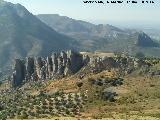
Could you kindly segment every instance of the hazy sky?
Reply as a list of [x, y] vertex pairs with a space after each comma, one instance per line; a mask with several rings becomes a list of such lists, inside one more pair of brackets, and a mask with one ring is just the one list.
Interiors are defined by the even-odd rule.
[[[78, 19], [90, 21], [97, 23], [106, 23], [125, 24], [129, 23], [130, 24], [132, 23], [138, 25], [146, 24], [147, 26], [152, 25], [156, 26], [160, 25], [160, 0], [152, 0], [156, 3], [154, 4], [142, 4], [141, 1], [143, 0], [136, 0], [140, 3], [138, 4], [124, 4], [126, 3], [120, 4], [85, 4], [84, 5], [83, 0], [6, 0], [15, 3], [19, 3], [26, 7], [28, 10], [34, 14], [58, 14], [76, 19]], [[105, 2], [108, 0], [102, 0]], [[128, 0], [122, 0], [125, 2]], [[112, 1], [110, 0], [109, 0], [107, 1]]]

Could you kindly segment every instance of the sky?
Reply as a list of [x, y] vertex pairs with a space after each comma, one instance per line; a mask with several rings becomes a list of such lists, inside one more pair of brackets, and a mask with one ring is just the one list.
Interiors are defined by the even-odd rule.
[[[86, 4], [82, 2], [86, 0], [5, 0], [14, 3], [19, 3], [26, 7], [30, 12], [36, 15], [37, 14], [57, 14], [70, 17], [74, 19], [90, 21], [91, 22], [98, 24], [102, 23], [103, 24], [112, 24], [122, 26], [132, 26], [132, 27], [136, 25], [138, 27], [145, 26], [146, 28], [149, 27], [155, 27], [160, 28], [160, 0], [151, 0], [154, 1], [154, 4], [147, 3], [142, 5], [141, 1], [143, 0], [135, 0], [139, 3], [135, 4], [127, 4], [126, 1], [128, 0], [122, 0], [125, 2], [121, 4], [116, 4], [106, 3], [107, 0], [103, 0], [105, 4], [95, 4], [97, 3], [90, 4]], [[109, 2], [112, 0], [108, 0]]]

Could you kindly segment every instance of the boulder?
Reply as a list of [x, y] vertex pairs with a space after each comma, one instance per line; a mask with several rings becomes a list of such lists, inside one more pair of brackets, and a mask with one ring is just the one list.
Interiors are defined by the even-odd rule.
[[114, 98], [119, 95], [111, 88], [107, 88], [103, 90], [102, 95], [102, 99], [107, 100], [105, 101], [115, 102], [116, 99]]

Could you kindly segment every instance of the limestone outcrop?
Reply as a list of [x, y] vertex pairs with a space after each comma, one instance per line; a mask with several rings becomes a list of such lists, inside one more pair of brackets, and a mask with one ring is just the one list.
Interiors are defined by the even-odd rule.
[[94, 56], [89, 57], [88, 55], [83, 55], [77, 52], [70, 50], [68, 51], [63, 51], [59, 53], [53, 53], [52, 55], [45, 58], [44, 57], [40, 57], [32, 58], [34, 57], [29, 57], [24, 60], [16, 59], [15, 70], [13, 74], [12, 86], [18, 86], [22, 84], [24, 82], [37, 81], [41, 80], [42, 81], [52, 79], [61, 78], [63, 77], [72, 75], [76, 73], [84, 66], [90, 71], [88, 72], [98, 73], [104, 70], [106, 70], [110, 71], [113, 69], [119, 70], [119, 75], [123, 75], [131, 73], [136, 67], [136, 66], [140, 66], [140, 63], [146, 64], [146, 62], [145, 61], [139, 62], [135, 59], [131, 57], [110, 57], [104, 56], [100, 57]]
[[22, 84], [23, 80], [25, 80], [26, 70], [25, 66], [25, 62], [23, 60], [17, 59], [15, 61], [15, 69], [14, 67], [15, 71], [13, 73], [13, 79], [12, 86], [14, 87], [18, 86]]
[[35, 81], [40, 80], [53, 79], [57, 77], [62, 77], [66, 76], [71, 75], [77, 72], [86, 64], [88, 64], [85, 62], [89, 62], [87, 57], [84, 58], [84, 56], [77, 52], [71, 50], [67, 51], [63, 51], [59, 53], [54, 53], [46, 58], [40, 57], [32, 58], [34, 57], [29, 57], [24, 60], [16, 59], [15, 67], [15, 71], [13, 74], [12, 86], [17, 86], [21, 85], [23, 81]]

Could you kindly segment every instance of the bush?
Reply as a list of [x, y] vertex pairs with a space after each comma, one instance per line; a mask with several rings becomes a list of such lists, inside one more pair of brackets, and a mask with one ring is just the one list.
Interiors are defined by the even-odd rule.
[[140, 58], [144, 58], [146, 56], [141, 52], [137, 52], [139, 53], [136, 53], [135, 57]]

